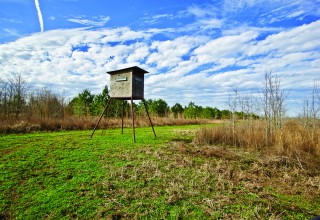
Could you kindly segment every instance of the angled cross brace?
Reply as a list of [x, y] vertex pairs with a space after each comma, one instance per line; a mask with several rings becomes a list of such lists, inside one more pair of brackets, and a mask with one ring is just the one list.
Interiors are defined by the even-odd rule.
[[96, 129], [102, 118], [104, 113], [106, 112], [104, 111], [107, 111], [109, 105], [112, 99], [113, 98], [110, 98], [107, 103], [98, 121], [94, 128], [94, 129], [90, 137], [91, 139], [94, 134]]
[[148, 109], [145, 99], [142, 99], [143, 102], [147, 113], [147, 115], [149, 119], [150, 124], [152, 127], [153, 132], [156, 139], [156, 135], [152, 122], [148, 112]]

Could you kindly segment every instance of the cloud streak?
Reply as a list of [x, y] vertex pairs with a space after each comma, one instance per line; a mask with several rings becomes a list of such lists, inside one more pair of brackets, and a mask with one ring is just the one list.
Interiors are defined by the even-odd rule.
[[67, 20], [74, 23], [77, 23], [83, 25], [88, 26], [103, 27], [110, 19], [110, 17], [108, 16], [100, 16], [96, 18], [94, 18], [95, 20], [84, 19], [81, 17], [73, 18]]
[[40, 25], [40, 29], [42, 33], [44, 30], [44, 26], [42, 14], [40, 8], [39, 1], [37, 0], [35, 0], [35, 4], [37, 11]]

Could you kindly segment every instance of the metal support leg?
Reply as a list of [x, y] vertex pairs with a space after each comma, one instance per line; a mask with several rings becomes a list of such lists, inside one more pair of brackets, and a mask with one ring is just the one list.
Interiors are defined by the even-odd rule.
[[133, 100], [131, 96], [131, 107], [132, 121], [132, 125], [133, 133], [134, 143], [136, 143], [135, 135], [135, 131], [134, 118], [134, 111]]
[[153, 132], [156, 139], [156, 135], [152, 122], [148, 112], [148, 109], [145, 99], [142, 99], [143, 102], [146, 109], [146, 112], [149, 119], [150, 124], [152, 127]]
[[94, 128], [94, 129], [90, 137], [91, 139], [93, 135], [94, 135], [95, 131], [103, 116], [103, 115], [107, 110], [110, 103], [112, 99], [113, 98], [110, 98], [107, 103], [98, 121]]
[[123, 134], [124, 120], [124, 110], [125, 100], [123, 100], [122, 103], [122, 134]]

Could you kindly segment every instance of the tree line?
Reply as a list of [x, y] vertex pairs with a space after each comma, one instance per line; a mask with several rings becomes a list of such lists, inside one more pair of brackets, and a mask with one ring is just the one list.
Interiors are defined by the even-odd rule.
[[[32, 89], [29, 83], [19, 74], [8, 80], [0, 80], [0, 118], [3, 120], [8, 120], [46, 119], [62, 119], [66, 117], [88, 117], [100, 115], [109, 99], [110, 99], [108, 87], [107, 86], [98, 94], [93, 94], [89, 89], [85, 89], [69, 101], [62, 95], [57, 94], [46, 88], [36, 89]], [[197, 105], [192, 101], [186, 106], [182, 106], [179, 102], [170, 107], [164, 99], [149, 99], [146, 100], [150, 116], [157, 117], [189, 118], [192, 119], [227, 119], [236, 114], [240, 118], [249, 117], [249, 114], [242, 111], [221, 110], [215, 107], [204, 107]], [[113, 100], [110, 104], [109, 111], [105, 113], [109, 117], [120, 118], [122, 114], [122, 109], [124, 109], [124, 117], [129, 117], [131, 113], [129, 101]], [[142, 101], [138, 103], [134, 103], [135, 114], [142, 117], [147, 116], [144, 105]]]
[[[39, 119], [61, 119], [73, 117], [88, 117], [100, 115], [109, 99], [110, 99], [109, 92], [107, 85], [99, 94], [93, 94], [89, 89], [85, 89], [79, 93], [73, 98], [68, 100], [61, 94], [57, 94], [46, 88], [34, 89], [31, 86], [20, 74], [18, 74], [7, 80], [0, 80], [0, 117], [1, 121]], [[286, 111], [286, 107], [285, 103], [288, 96], [288, 92], [282, 89], [280, 80], [278, 76], [266, 71], [264, 80], [261, 84], [261, 89], [252, 95], [241, 94], [237, 88], [234, 88], [227, 101], [228, 109], [221, 110], [215, 107], [204, 107], [197, 105], [192, 101], [186, 106], [176, 103], [170, 107], [164, 99], [150, 99], [146, 100], [150, 115], [154, 117], [164, 117], [194, 119], [231, 119], [233, 124], [240, 119], [255, 119], [259, 116], [266, 121], [266, 135], [269, 135], [274, 129], [282, 126]], [[300, 116], [306, 126], [311, 124], [314, 128], [320, 111], [320, 101], [319, 82], [315, 81], [314, 87], [311, 98], [305, 98], [302, 108], [302, 112]], [[108, 117], [120, 118], [124, 108], [124, 116], [129, 117], [131, 113], [129, 101], [112, 100], [108, 113]], [[135, 113], [139, 116], [143, 117], [147, 115], [142, 101], [134, 103]]]
[[[158, 117], [188, 118], [193, 119], [227, 119], [231, 117], [232, 113], [230, 110], [220, 110], [215, 107], [204, 107], [197, 105], [191, 101], [188, 105], [183, 107], [180, 103], [175, 103], [171, 108], [164, 99], [147, 99], [146, 101], [149, 112], [151, 116]], [[100, 115], [109, 99], [110, 99], [108, 87], [106, 86], [100, 94], [92, 94], [89, 89], [85, 89], [70, 101], [67, 105], [67, 110], [68, 114], [78, 117], [89, 116], [96, 116]], [[124, 117], [129, 117], [131, 113], [130, 105], [128, 101], [119, 100], [113, 99], [109, 105], [109, 111], [104, 113], [109, 117], [120, 118], [122, 115], [122, 109], [124, 109]], [[133, 103], [136, 116], [145, 117], [146, 115], [146, 110], [142, 100], [137, 103]], [[243, 112], [234, 112], [240, 117], [249, 117]]]

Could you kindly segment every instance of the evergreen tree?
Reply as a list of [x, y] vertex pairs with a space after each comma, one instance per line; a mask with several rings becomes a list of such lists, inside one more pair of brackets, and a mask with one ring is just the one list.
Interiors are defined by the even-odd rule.
[[200, 106], [195, 105], [194, 102], [190, 102], [188, 106], [186, 108], [185, 106], [184, 114], [186, 118], [198, 118], [202, 115], [201, 114], [203, 108]]
[[171, 107], [171, 110], [174, 115], [175, 118], [178, 118], [180, 114], [181, 115], [184, 111], [184, 110], [181, 104], [177, 103], [175, 105]]
[[206, 106], [208, 107], [205, 107], [201, 113], [201, 117], [204, 118], [209, 119], [213, 119], [214, 117], [214, 109], [210, 107]]
[[86, 116], [90, 115], [90, 109], [93, 102], [95, 96], [93, 95], [89, 89], [84, 89], [83, 92], [79, 93], [78, 96], [71, 100], [72, 101], [68, 104], [71, 105], [72, 105], [73, 111], [73, 113], [77, 116]]
[[101, 93], [94, 96], [93, 102], [90, 109], [91, 115], [96, 115], [96, 116], [101, 114], [107, 103], [110, 97], [109, 94], [108, 88], [106, 85]]
[[222, 115], [221, 110], [219, 110], [219, 109], [215, 107], [214, 109], [213, 107], [214, 114], [214, 118], [217, 119], [221, 119]]

